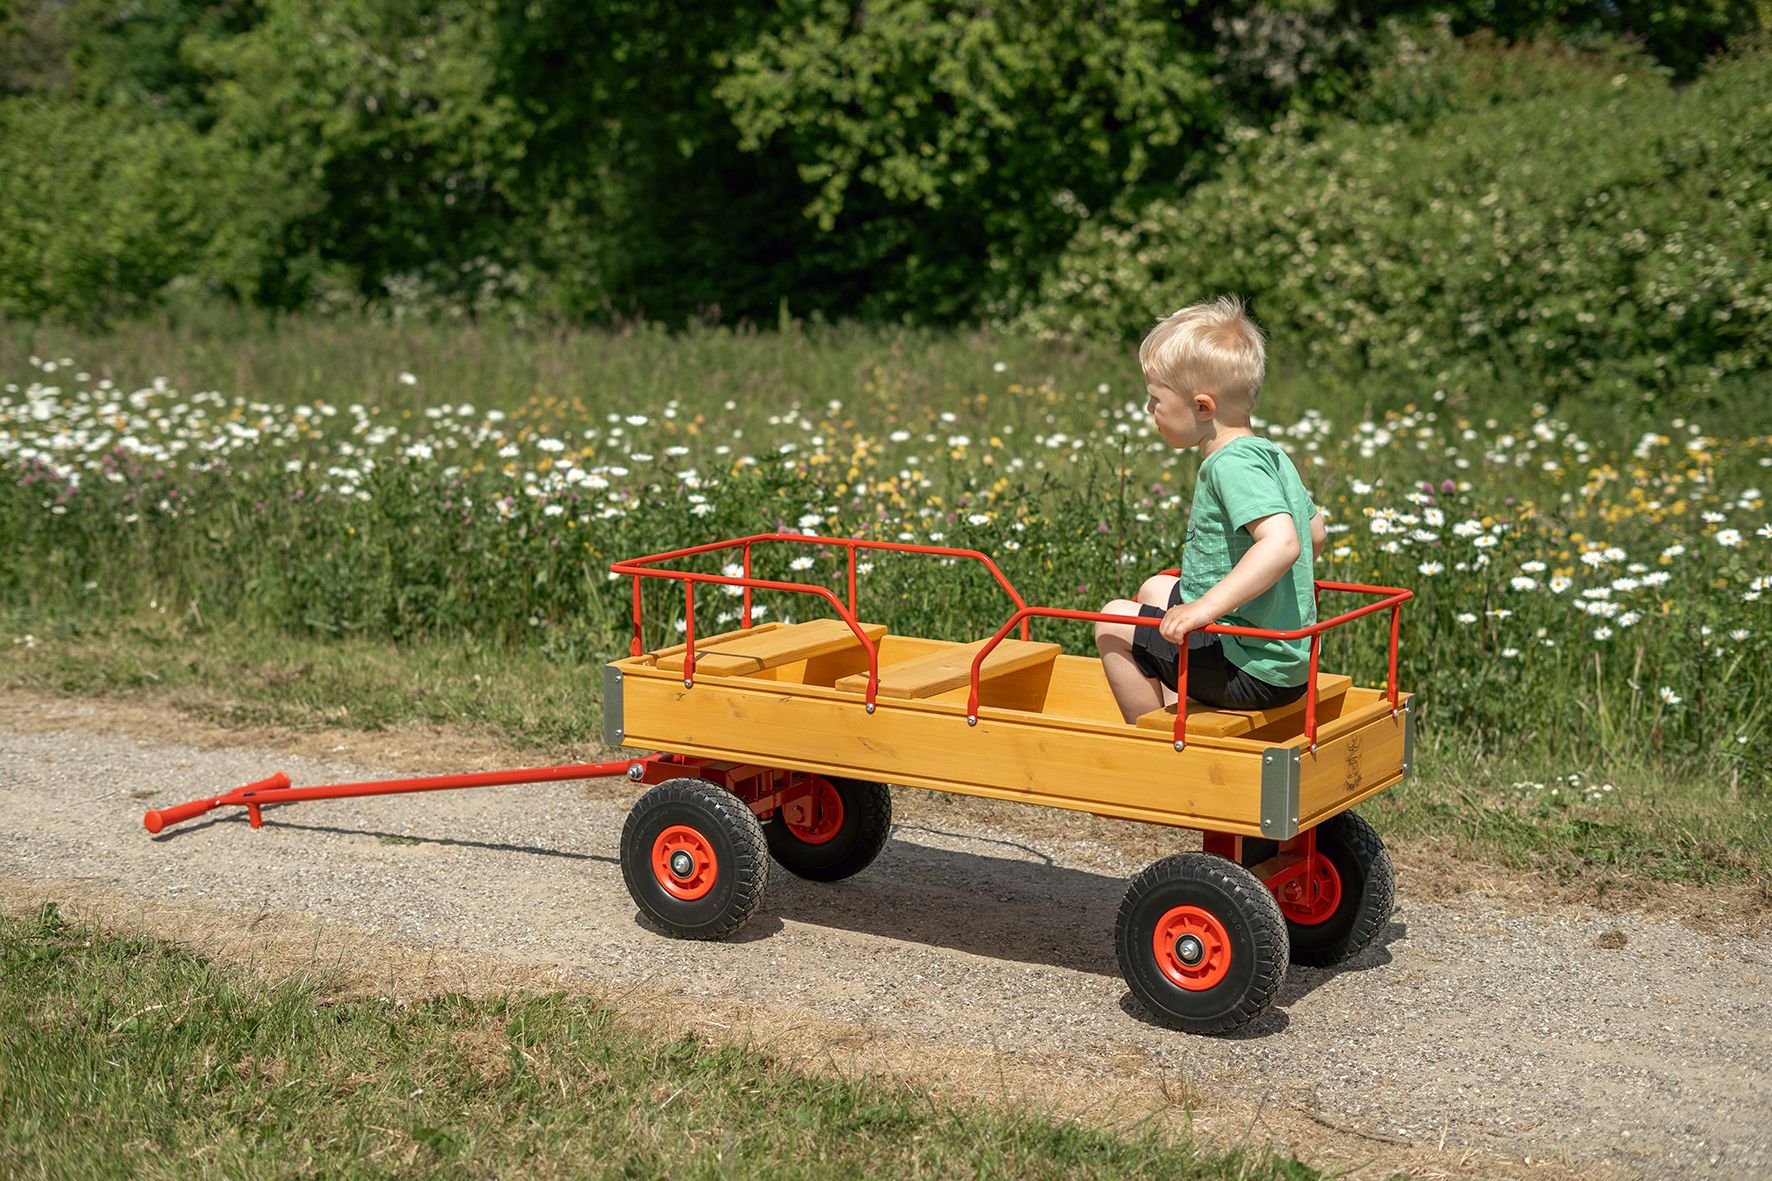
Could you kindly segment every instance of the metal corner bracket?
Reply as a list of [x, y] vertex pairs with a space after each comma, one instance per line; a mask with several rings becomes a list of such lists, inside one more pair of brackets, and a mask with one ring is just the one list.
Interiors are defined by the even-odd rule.
[[1415, 742], [1415, 718], [1413, 709], [1414, 697], [1403, 703], [1404, 724], [1402, 770], [1403, 779], [1407, 779], [1413, 771], [1414, 761], [1413, 754]]
[[1260, 796], [1262, 837], [1274, 840], [1286, 840], [1298, 835], [1302, 751], [1297, 747], [1271, 747], [1263, 752]]
[[614, 748], [623, 746], [625, 738], [623, 696], [623, 675], [620, 669], [612, 664], [606, 664], [603, 670], [603, 698], [602, 702], [604, 741], [606, 746]]

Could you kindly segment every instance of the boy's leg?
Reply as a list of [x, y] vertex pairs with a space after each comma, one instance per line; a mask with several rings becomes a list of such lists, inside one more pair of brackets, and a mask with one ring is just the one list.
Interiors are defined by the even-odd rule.
[[[1175, 695], [1157, 679], [1146, 674], [1133, 655], [1134, 640], [1140, 629], [1139, 625], [1098, 622], [1095, 631], [1096, 643], [1103, 662], [1103, 669], [1125, 721], [1130, 725], [1144, 714], [1163, 707]], [[1140, 587], [1137, 601], [1114, 600], [1101, 607], [1101, 613], [1137, 617], [1144, 605], [1166, 611], [1178, 579], [1171, 575], [1155, 575]]]

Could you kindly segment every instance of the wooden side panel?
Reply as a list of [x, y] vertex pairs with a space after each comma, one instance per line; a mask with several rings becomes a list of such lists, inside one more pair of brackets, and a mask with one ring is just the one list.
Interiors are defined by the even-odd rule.
[[1312, 826], [1402, 779], [1405, 719], [1400, 711], [1393, 719], [1388, 702], [1382, 698], [1343, 720], [1352, 724], [1333, 736], [1319, 742], [1317, 752], [1301, 751], [1300, 808], [1300, 827]]
[[1050, 725], [1038, 717], [982, 708], [978, 725], [967, 726], [963, 711], [942, 703], [910, 702], [883, 704], [870, 716], [853, 696], [765, 682], [699, 680], [689, 691], [672, 675], [623, 661], [625, 741], [632, 745], [1049, 805], [1168, 824], [1259, 836], [1260, 752], [1194, 747], [1180, 754], [1159, 736], [1116, 722], [1109, 726]]
[[[900, 699], [927, 698], [961, 686], [969, 687], [972, 662], [988, 640], [934, 652], [880, 670], [879, 696]], [[986, 657], [980, 669], [980, 682], [1052, 661], [1059, 653], [1059, 646], [1005, 639]], [[845, 677], [834, 685], [840, 691], [864, 695], [867, 687], [866, 674]]]

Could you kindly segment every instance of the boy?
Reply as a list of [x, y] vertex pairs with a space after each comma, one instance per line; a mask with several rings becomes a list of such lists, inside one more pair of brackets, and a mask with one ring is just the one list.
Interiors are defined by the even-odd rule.
[[1250, 428], [1251, 412], [1264, 380], [1265, 350], [1262, 334], [1233, 296], [1184, 308], [1156, 324], [1139, 349], [1153, 423], [1171, 448], [1199, 448], [1202, 456], [1179, 576], [1155, 575], [1142, 584], [1137, 601], [1115, 600], [1101, 607], [1101, 613], [1161, 618], [1159, 627], [1098, 622], [1095, 636], [1107, 678], [1126, 723], [1175, 701], [1179, 653], [1187, 651], [1189, 696], [1208, 705], [1236, 709], [1261, 709], [1296, 701], [1307, 689], [1309, 639], [1288, 642], [1199, 631], [1210, 623], [1293, 631], [1316, 623], [1313, 564], [1326, 542], [1326, 528], [1288, 455]]

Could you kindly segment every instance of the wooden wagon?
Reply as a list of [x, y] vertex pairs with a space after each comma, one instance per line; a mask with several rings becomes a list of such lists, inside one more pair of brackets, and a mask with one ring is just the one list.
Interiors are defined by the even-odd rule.
[[[1204, 852], [1166, 856], [1133, 878], [1116, 920], [1116, 951], [1129, 988], [1157, 1019], [1195, 1033], [1233, 1030], [1267, 1011], [1291, 962], [1328, 966], [1356, 955], [1378, 936], [1393, 906], [1393, 874], [1381, 840], [1350, 808], [1406, 777], [1413, 757], [1412, 699], [1396, 685], [1398, 626], [1408, 590], [1319, 581], [1317, 589], [1375, 596], [1376, 601], [1296, 633], [1217, 627], [1213, 631], [1311, 639], [1310, 685], [1299, 702], [1262, 712], [1213, 709], [1187, 701], [1184, 668], [1179, 704], [1124, 723], [1098, 661], [1029, 638], [1029, 621], [1040, 618], [1125, 621], [1124, 617], [1028, 606], [988, 556], [974, 551], [772, 532], [618, 563], [611, 570], [634, 579], [635, 632], [630, 655], [604, 668], [605, 742], [661, 752], [633, 762], [629, 776], [655, 786], [633, 807], [622, 836], [621, 861], [628, 889], [644, 914], [670, 935], [709, 940], [739, 930], [761, 902], [771, 859], [798, 876], [828, 882], [861, 872], [879, 852], [891, 826], [889, 783], [1064, 808], [1203, 832]], [[857, 552], [885, 550], [984, 563], [1014, 607], [994, 636], [965, 642], [897, 635], [857, 613]], [[704, 637], [696, 634], [696, 591], [711, 584], [742, 589], [741, 621], [752, 619], [752, 594], [760, 588], [809, 595], [830, 614], [796, 623], [762, 623]], [[1389, 670], [1385, 689], [1317, 669], [1321, 634], [1366, 615], [1390, 612]], [[848, 602], [825, 587], [750, 577], [758, 545], [814, 546], [847, 551]], [[640, 641], [641, 582], [673, 579], [684, 586], [685, 642], [647, 652]], [[739, 576], [690, 572], [676, 562], [723, 550], [740, 559]]]

